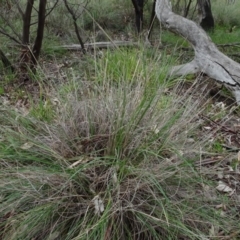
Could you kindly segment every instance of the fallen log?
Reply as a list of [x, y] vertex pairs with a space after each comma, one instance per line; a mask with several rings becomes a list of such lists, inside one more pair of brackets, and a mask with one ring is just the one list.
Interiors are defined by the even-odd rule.
[[[127, 41], [113, 41], [109, 42], [101, 42], [85, 43], [84, 46], [86, 49], [91, 50], [97, 49], [110, 48], [126, 47], [130, 47], [139, 46], [139, 44], [135, 42]], [[62, 49], [77, 51], [82, 50], [82, 48], [80, 44], [74, 44], [70, 45], [64, 45], [59, 47], [62, 48], [64, 48]]]
[[225, 85], [234, 95], [237, 103], [240, 104], [240, 64], [234, 61], [219, 51], [215, 44], [214, 44], [210, 38], [202, 28], [194, 22], [176, 14], [172, 12], [171, 2], [168, 0], [157, 0], [155, 9], [157, 17], [159, 20], [167, 29], [180, 35], [189, 42], [192, 46], [194, 50], [195, 56], [193, 60], [189, 63], [173, 67], [171, 71], [170, 70], [170, 75], [182, 75], [191, 74], [199, 72], [202, 72], [208, 75], [208, 76]]

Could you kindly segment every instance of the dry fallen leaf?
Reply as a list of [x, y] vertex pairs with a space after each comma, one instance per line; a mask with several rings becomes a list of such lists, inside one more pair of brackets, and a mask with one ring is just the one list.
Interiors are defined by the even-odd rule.
[[217, 174], [218, 179], [223, 179], [224, 177], [224, 175], [223, 171], [218, 171]]
[[60, 102], [58, 98], [54, 98], [51, 100], [52, 104], [56, 106], [56, 105], [60, 105]]
[[240, 152], [239, 150], [237, 156], [238, 162], [240, 162]]
[[152, 127], [152, 131], [156, 134], [160, 133], [159, 132], [159, 130], [157, 126], [157, 125], [155, 125]]
[[209, 230], [209, 236], [211, 237], [213, 237], [217, 236], [217, 235], [219, 231], [219, 227], [217, 226], [212, 225], [210, 229]]
[[227, 208], [225, 204], [221, 203], [221, 204], [215, 206], [217, 210], [218, 209], [221, 209], [225, 211], [227, 210]]
[[101, 215], [99, 214], [102, 213], [104, 210], [104, 206], [103, 202], [98, 194], [97, 197], [96, 195], [93, 199], [95, 208], [95, 214]]
[[201, 185], [203, 189], [203, 193], [206, 198], [210, 200], [216, 200], [217, 196], [216, 197], [216, 193], [214, 189], [210, 189], [212, 188], [208, 185], [202, 183]]
[[27, 142], [23, 144], [20, 148], [24, 150], [31, 149], [29, 148], [33, 147], [34, 144], [30, 142]]
[[220, 182], [219, 180], [218, 185], [216, 188], [218, 191], [226, 193], [231, 193], [235, 190], [233, 189], [223, 182], [221, 180]]
[[118, 180], [117, 177], [117, 173], [115, 171], [112, 176], [113, 183], [116, 184], [117, 184]]
[[81, 158], [73, 163], [69, 166], [67, 167], [70, 169], [72, 169], [77, 166], [81, 163], [86, 163], [91, 159], [89, 158], [82, 158], [84, 157]]

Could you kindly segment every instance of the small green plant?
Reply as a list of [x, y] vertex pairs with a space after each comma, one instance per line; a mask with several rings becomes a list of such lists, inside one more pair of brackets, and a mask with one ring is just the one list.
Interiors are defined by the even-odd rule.
[[4, 85], [10, 84], [14, 82], [16, 79], [16, 74], [14, 74], [7, 72], [9, 73], [4, 74], [3, 76], [3, 80], [0, 81], [2, 81], [1, 84]]
[[[153, 84], [152, 88], [156, 88], [156, 84], [160, 85], [164, 83], [167, 85], [166, 78], [167, 78], [168, 66], [176, 60], [164, 51], [160, 52], [153, 52], [149, 49], [141, 48], [140, 50], [138, 49], [118, 50], [113, 52], [109, 51], [103, 52], [103, 56], [95, 63], [95, 68], [94, 81], [104, 81], [108, 82], [121, 83], [126, 81], [132, 84], [136, 84], [139, 80], [139, 79], [143, 80], [149, 84], [149, 88]], [[172, 82], [168, 81], [169, 87]], [[159, 67], [161, 64], [161, 68]]]
[[41, 121], [51, 122], [49, 121], [53, 120], [55, 114], [53, 105], [52, 104], [50, 101], [51, 100], [41, 100], [37, 103], [32, 105], [29, 112], [30, 116], [32, 116]]
[[0, 95], [4, 94], [4, 88], [0, 86]]
[[212, 147], [213, 151], [214, 152], [218, 153], [222, 153], [223, 152], [223, 148], [222, 143], [218, 141], [214, 141], [214, 143]]

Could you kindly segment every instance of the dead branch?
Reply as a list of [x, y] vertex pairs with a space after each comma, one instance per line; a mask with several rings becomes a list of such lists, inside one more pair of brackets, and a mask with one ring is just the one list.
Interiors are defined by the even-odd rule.
[[171, 4], [169, 0], [157, 0], [156, 5], [156, 14], [160, 22], [168, 29], [180, 35], [186, 39], [192, 46], [194, 50], [195, 56], [193, 60], [189, 63], [178, 66], [172, 68], [170, 75], [185, 75], [191, 73], [203, 72], [209, 76], [209, 77], [214, 79], [225, 85], [228, 89], [232, 91], [235, 97], [238, 104], [240, 104], [240, 64], [234, 61], [219, 51], [215, 44], [211, 40], [210, 38], [202, 28], [194, 22], [178, 15], [172, 12]]
[[77, 18], [75, 14], [71, 8], [69, 6], [67, 0], [64, 0], [65, 7], [66, 7], [68, 11], [71, 15], [72, 17], [75, 30], [75, 32], [77, 36], [79, 42], [81, 46], [82, 50], [85, 55], [86, 51], [84, 47], [84, 44], [79, 32], [79, 28], [77, 24]]
[[[20, 33], [19, 35], [15, 30], [15, 28], [13, 22], [8, 18], [2, 15], [1, 14], [1, 18], [4, 20], [4, 24], [6, 25], [10, 28], [14, 35], [18, 37], [18, 39], [21, 39]], [[4, 28], [2, 27], [0, 28], [3, 30], [1, 31], [6, 32]], [[6, 35], [5, 33], [4, 35]]]
[[233, 43], [221, 44], [216, 45], [219, 47], [240, 47], [240, 43], [236, 42], [237, 43]]
[[59, 1], [60, 0], [56, 0], [56, 1], [49, 11], [46, 13], [45, 18], [49, 15], [50, 15], [53, 10], [54, 10]]
[[[138, 43], [131, 42], [127, 41], [114, 41], [110, 42], [102, 42], [86, 43], [85, 45], [86, 49], [92, 50], [95, 49], [110, 48], [127, 47], [133, 47], [138, 46]], [[82, 50], [82, 46], [78, 44], [73, 44], [71, 45], [66, 45], [60, 46], [57, 48], [62, 48], [68, 50], [76, 51], [80, 51]]]
[[14, 0], [14, 2], [16, 5], [18, 10], [22, 17], [23, 20], [24, 17], [24, 13], [20, 6], [19, 1], [18, 0]]
[[9, 34], [4, 31], [5, 30], [0, 29], [0, 33], [8, 37], [8, 38], [12, 40], [18, 44], [22, 45], [20, 44], [23, 44], [18, 40]]

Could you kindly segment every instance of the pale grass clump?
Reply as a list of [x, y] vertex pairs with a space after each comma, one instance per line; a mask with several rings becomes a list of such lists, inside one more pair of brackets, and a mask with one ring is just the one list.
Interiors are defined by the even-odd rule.
[[238, 29], [240, 25], [239, 15], [240, 13], [240, 5], [239, 1], [230, 1], [222, 0], [218, 1], [214, 0], [216, 1], [212, 1], [212, 10], [213, 14], [216, 24], [224, 26], [232, 26], [230, 27], [236, 26]]
[[[0, 157], [1, 161], [0, 184], [1, 200], [0, 211], [0, 233], [2, 239], [151, 239], [202, 239], [209, 235], [209, 230], [213, 223], [230, 232], [231, 218], [226, 220], [211, 206], [218, 200], [211, 200], [204, 195], [200, 185], [207, 182], [195, 171], [192, 162], [198, 158], [199, 146], [204, 143], [194, 138], [199, 125], [197, 117], [202, 108], [199, 99], [193, 100], [187, 91], [180, 97], [175, 89], [168, 90], [167, 82], [156, 78], [124, 81], [120, 78], [112, 81], [106, 77], [101, 81], [82, 81], [73, 77], [52, 89], [51, 95], [56, 104], [53, 122], [47, 122], [1, 107], [0, 121], [1, 127]], [[195, 149], [190, 158], [185, 154]]]
[[154, 89], [156, 86], [151, 87], [149, 83], [138, 83], [116, 84], [109, 85], [104, 82], [103, 85], [94, 83], [82, 82], [79, 86], [79, 92], [74, 94], [69, 94], [61, 100], [61, 96], [57, 97], [59, 103], [58, 107], [59, 111], [58, 116], [51, 129], [50, 136], [41, 138], [44, 142], [56, 151], [59, 155], [70, 158], [84, 154], [97, 157], [108, 156], [116, 156], [119, 158], [132, 158], [136, 159], [143, 149], [148, 148], [154, 151], [160, 151], [173, 145], [183, 144], [177, 148], [182, 150], [185, 146], [180, 139], [182, 134], [191, 135], [193, 130], [197, 126], [194, 122], [196, 115], [192, 113], [200, 102], [196, 102], [188, 106], [184, 106], [188, 102], [183, 103], [185, 96], [181, 97], [176, 96], [167, 96], [164, 92], [164, 86], [158, 90]]

